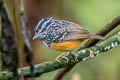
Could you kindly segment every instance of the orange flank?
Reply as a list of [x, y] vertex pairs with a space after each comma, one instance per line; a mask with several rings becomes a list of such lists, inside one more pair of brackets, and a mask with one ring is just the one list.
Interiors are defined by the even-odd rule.
[[84, 41], [86, 39], [80, 39], [76, 40], [68, 41], [58, 42], [60, 43], [56, 42], [51, 43], [51, 47], [56, 50], [60, 51], [71, 50], [78, 47], [80, 43]]

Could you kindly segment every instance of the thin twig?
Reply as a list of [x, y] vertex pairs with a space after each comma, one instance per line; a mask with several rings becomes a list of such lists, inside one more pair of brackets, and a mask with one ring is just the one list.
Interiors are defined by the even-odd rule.
[[28, 27], [28, 23], [26, 17], [24, 9], [23, 0], [20, 0], [20, 5], [19, 3], [20, 11], [20, 17], [21, 23], [22, 27], [21, 25], [22, 30], [22, 34], [24, 38], [24, 44], [25, 42], [24, 48], [26, 55], [26, 60], [29, 64], [31, 67], [30, 66], [31, 76], [34, 77], [33, 70], [34, 72], [34, 64], [33, 53], [32, 49], [30, 45], [30, 32]]
[[[77, 63], [81, 61], [85, 61], [89, 59], [93, 58], [98, 55], [104, 52], [106, 52], [112, 49], [113, 48], [117, 47], [120, 43], [120, 30], [119, 33], [114, 35], [114, 36], [98, 44], [96, 44], [96, 45], [89, 48], [86, 48], [82, 50], [78, 51], [73, 54], [66, 54], [66, 53], [55, 60], [50, 62], [46, 62], [39, 64], [35, 65], [35, 67], [34, 74], [38, 76], [39, 75], [43, 73], [49, 72], [55, 70], [66, 67], [67, 65]], [[8, 79], [12, 77], [13, 77], [13, 73], [9, 71], [3, 71], [5, 72], [0, 72], [0, 79]], [[27, 77], [31, 75], [29, 74], [31, 74], [29, 70], [31, 68], [29, 67], [23, 67], [25, 68], [21, 68], [18, 70], [18, 74], [20, 74], [21, 70], [22, 70], [24, 76]]]
[[[120, 24], [120, 16], [117, 16], [117, 17], [107, 24], [100, 30], [95, 34], [99, 35], [104, 36], [106, 35]], [[61, 80], [65, 74], [71, 70], [74, 66], [75, 64], [71, 65], [70, 66], [72, 67], [67, 67], [59, 71], [54, 78], [54, 80]], [[99, 40], [93, 39], [89, 39], [79, 50], [79, 51], [83, 49], [91, 46], [96, 44]]]

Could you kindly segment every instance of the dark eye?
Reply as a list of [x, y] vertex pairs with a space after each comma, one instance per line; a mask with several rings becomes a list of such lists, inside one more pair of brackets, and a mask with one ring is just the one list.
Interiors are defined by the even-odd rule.
[[38, 33], [39, 30], [37, 29], [33, 31], [35, 31], [35, 33]]
[[46, 36], [47, 35], [43, 33], [42, 35], [41, 33], [40, 39], [43, 40]]

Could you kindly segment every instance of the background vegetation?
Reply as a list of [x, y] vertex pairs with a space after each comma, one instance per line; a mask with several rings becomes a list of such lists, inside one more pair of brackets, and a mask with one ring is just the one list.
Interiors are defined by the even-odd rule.
[[[52, 17], [56, 19], [62, 19], [70, 21], [73, 21], [79, 24], [84, 27], [92, 33], [94, 33], [96, 32], [104, 26], [104, 25], [117, 16], [120, 15], [120, 0], [24, 0], [25, 10], [31, 35], [31, 44], [34, 54], [35, 64], [39, 64], [39, 63], [52, 60], [56, 58], [56, 57], [61, 53], [47, 48], [46, 48], [43, 43], [39, 40], [32, 40], [32, 37], [34, 33], [34, 31], [33, 31], [39, 20], [46, 17]], [[79, 76], [79, 80], [107, 80], [105, 79], [112, 80], [120, 80], [120, 46], [118, 47], [113, 49], [108, 52], [106, 53], [108, 54], [101, 55], [85, 62], [81, 62], [76, 65], [65, 77], [64, 80], [72, 80], [71, 78], [75, 76]], [[56, 71], [54, 71], [41, 75], [41, 77], [37, 77], [36, 80], [52, 80], [55, 75], [58, 71], [57, 69]], [[22, 66], [27, 66], [27, 64], [23, 59], [21, 62]], [[115, 30], [111, 32], [111, 34], [115, 32], [116, 31], [120, 30], [120, 26], [117, 26], [119, 27]]]
[[[38, 3], [33, 5], [38, 5], [36, 9], [37, 9], [35, 13], [34, 12], [34, 11], [31, 13], [37, 14], [38, 13], [37, 19], [35, 23], [36, 26], [36, 24], [41, 18], [51, 16], [54, 18], [61, 19], [70, 20], [68, 21], [73, 21], [80, 24], [82, 26], [89, 30], [90, 32], [94, 33], [98, 31], [101, 28], [108, 22], [120, 13], [120, 0], [57, 0], [59, 1], [52, 0], [50, 1], [41, 1]], [[120, 78], [120, 57], [120, 51], [119, 49], [120, 47], [116, 47], [118, 48], [113, 49], [105, 54], [94, 58], [85, 62], [81, 62], [75, 66], [65, 78], [65, 80], [70, 80], [71, 77], [75, 74], [79, 74], [81, 80], [107, 80], [105, 79], [112, 80], [119, 80]], [[32, 43], [36, 55], [40, 55], [41, 57], [40, 56], [41, 61], [47, 61], [55, 58], [55, 57], [60, 54], [53, 54], [56, 53], [56, 52], [49, 49], [44, 46], [39, 40], [32, 41]], [[53, 71], [45, 74], [41, 76], [40, 80], [45, 80], [52, 79], [57, 71]], [[120, 29], [120, 25], [118, 28]], [[33, 31], [33, 29], [30, 30]], [[38, 57], [39, 56], [35, 57], [38, 58]], [[33, 27], [35, 27], [34, 25]], [[38, 17], [39, 16], [41, 17]]]

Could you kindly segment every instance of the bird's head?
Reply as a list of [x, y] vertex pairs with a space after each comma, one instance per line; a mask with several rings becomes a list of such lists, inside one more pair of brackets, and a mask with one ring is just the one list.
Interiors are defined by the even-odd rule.
[[45, 39], [46, 35], [47, 35], [47, 31], [50, 26], [52, 18], [53, 17], [48, 17], [50, 18], [44, 18], [40, 20], [34, 30], [34, 33], [33, 40], [39, 38], [41, 40]]

